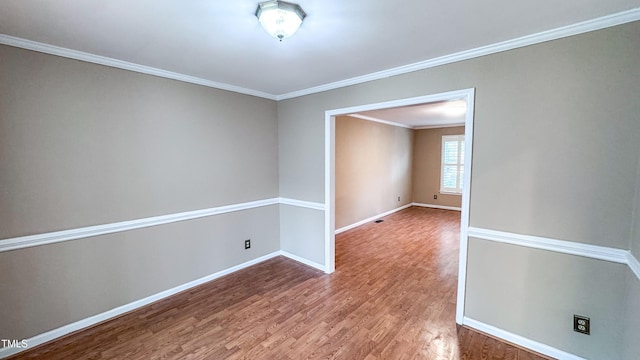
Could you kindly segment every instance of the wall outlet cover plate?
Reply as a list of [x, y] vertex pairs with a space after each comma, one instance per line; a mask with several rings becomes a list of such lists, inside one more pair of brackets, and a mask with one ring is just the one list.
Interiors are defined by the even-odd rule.
[[578, 315], [574, 315], [574, 331], [588, 335], [590, 334], [590, 319], [587, 317]]

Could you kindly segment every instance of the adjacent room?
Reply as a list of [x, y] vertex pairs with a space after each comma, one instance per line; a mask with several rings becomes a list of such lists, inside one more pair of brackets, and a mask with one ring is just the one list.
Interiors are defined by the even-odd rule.
[[59, 1], [9, 0], [0, 2], [0, 358], [91, 359], [472, 359], [639, 359], [640, 350], [640, 97], [640, 2], [583, 0], [480, 3], [468, 0], [435, 4], [422, 1], [227, 1]]
[[[336, 166], [336, 232], [341, 232], [392, 211], [412, 205], [460, 211], [462, 206], [462, 188], [464, 176], [464, 145], [466, 104], [464, 100], [454, 99], [415, 105], [366, 111], [336, 117]], [[443, 148], [448, 156], [443, 158]]]

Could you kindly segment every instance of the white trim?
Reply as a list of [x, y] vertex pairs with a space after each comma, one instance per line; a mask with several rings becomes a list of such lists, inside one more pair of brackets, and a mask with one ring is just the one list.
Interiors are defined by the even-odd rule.
[[[462, 191], [463, 179], [460, 179], [460, 169], [464, 170], [464, 154], [459, 151], [460, 148], [464, 142], [465, 138], [463, 134], [456, 135], [441, 135], [441, 152], [440, 156], [441, 160], [440, 177], [440, 194], [458, 195], [462, 195]], [[456, 142], [458, 147], [456, 159], [456, 164], [449, 164], [445, 163], [445, 148], [447, 142]], [[448, 188], [444, 186], [444, 180], [445, 166], [456, 166], [456, 186], [453, 188]]]
[[374, 117], [358, 114], [348, 114], [344, 116], [357, 118], [370, 121], [384, 124], [394, 126], [416, 130], [420, 130], [442, 128], [446, 128], [464, 126], [464, 123], [458, 123], [448, 124], [450, 123], [440, 124], [426, 125], [414, 126], [392, 121], [382, 119]]
[[425, 130], [430, 129], [445, 128], [458, 127], [463, 126], [466, 124], [464, 123], [455, 123], [451, 124], [442, 124], [426, 125], [413, 127], [414, 130]]
[[361, 119], [384, 124], [394, 126], [411, 129], [413, 129], [413, 127], [408, 125], [396, 122], [381, 119], [369, 116], [362, 115], [358, 114], [348, 114], [347, 116]]
[[273, 100], [277, 100], [277, 96], [260, 91], [250, 89], [187, 75], [133, 63], [107, 57], [84, 52], [61, 47], [38, 42], [2, 34], [0, 34], [0, 44], [11, 46], [43, 53], [82, 61], [111, 67], [165, 78], [209, 87]]
[[325, 194], [325, 265], [328, 274], [335, 271], [335, 129], [336, 121], [335, 116], [329, 112], [325, 112]]
[[627, 263], [630, 268], [635, 275], [640, 281], [640, 263], [637, 258], [635, 258], [633, 254], [629, 251], [626, 256], [627, 258]]
[[524, 337], [507, 331], [464, 316], [463, 325], [468, 327], [522, 347], [559, 360], [586, 360], [583, 358], [578, 356], [547, 345]]
[[467, 106], [467, 111], [465, 115], [465, 143], [463, 189], [461, 203], [462, 208], [461, 211], [459, 262], [458, 284], [457, 289], [456, 312], [456, 323], [462, 324], [464, 314], [465, 304], [468, 248], [468, 234], [470, 207], [470, 191], [471, 185], [473, 137], [474, 125], [475, 97], [475, 88], [466, 89], [465, 98]]
[[462, 192], [458, 192], [446, 191], [440, 190], [439, 193], [445, 195], [454, 195], [458, 196], [462, 195]]
[[580, 34], [605, 28], [640, 20], [640, 8], [633, 9], [562, 27], [549, 30], [501, 42], [488, 45], [402, 66], [318, 86], [276, 96], [277, 100], [284, 100], [367, 82], [426, 69], [501, 52]]
[[438, 209], [449, 210], [457, 211], [461, 211], [463, 209], [460, 207], [456, 207], [450, 206], [438, 205], [422, 203], [414, 203], [416, 202], [412, 203], [412, 206], [422, 207]]
[[481, 239], [516, 245], [567, 254], [624, 264], [628, 264], [628, 250], [619, 249], [576, 242], [535, 236], [519, 234], [473, 227], [469, 227], [467, 236]]
[[326, 270], [324, 265], [315, 262], [282, 250], [278, 253], [283, 256], [291, 259], [297, 262], [299, 262], [305, 265], [322, 271], [326, 273]]
[[[325, 111], [325, 115], [333, 116], [347, 115], [353, 113], [375, 110], [415, 105], [450, 100], [466, 100], [470, 92], [474, 91], [474, 87], [469, 89], [457, 90], [446, 92], [408, 98], [387, 101], [369, 104], [352, 106], [350, 107], [335, 109]], [[469, 103], [467, 103], [467, 109], [471, 109]]]
[[365, 219], [357, 222], [350, 225], [345, 226], [336, 230], [335, 229], [335, 234], [339, 234], [346, 231], [365, 224], [394, 213], [405, 209], [412, 206], [411, 202], [410, 204], [405, 205], [391, 210], [371, 217]]
[[99, 225], [52, 232], [0, 240], [0, 252], [8, 251], [42, 245], [96, 236], [119, 232], [189, 220], [216, 215], [245, 210], [272, 205], [279, 204], [279, 198], [267, 199], [235, 204], [211, 208], [145, 218], [120, 222]]
[[[189, 282], [184, 284], [132, 302], [107, 311], [58, 328], [35, 336], [28, 339], [29, 349], [68, 334], [94, 325], [134, 310], [197, 286], [259, 263], [281, 255], [279, 251], [274, 252], [246, 262], [215, 273]], [[4, 358], [28, 349], [26, 348], [0, 348], [0, 358]]]
[[403, 99], [330, 110], [325, 110], [325, 256], [325, 265], [328, 273], [333, 272], [335, 268], [335, 127], [335, 117], [365, 111], [412, 105], [448, 100], [465, 100], [467, 104], [467, 111], [465, 117], [465, 163], [464, 186], [462, 197], [461, 224], [460, 233], [460, 253], [456, 309], [456, 323], [461, 324], [463, 320], [466, 283], [466, 272], [468, 241], [467, 230], [469, 221], [470, 182], [471, 176], [473, 137], [473, 127], [475, 88], [461, 90]]
[[279, 198], [279, 203], [282, 204], [300, 207], [318, 210], [323, 211], [325, 210], [325, 204], [323, 203], [312, 202], [294, 199], [288, 198], [281, 198], [283, 197]]
[[324, 211], [326, 206], [322, 203], [312, 202], [286, 198], [271, 198], [266, 199], [217, 207], [152, 217], [119, 222], [72, 229], [4, 239], [0, 239], [0, 252], [9, 251], [79, 239], [125, 231], [189, 220], [239, 211], [247, 210], [270, 205], [283, 204]]
[[381, 71], [309, 88], [278, 95], [209, 80], [101, 56], [1, 34], [0, 39], [1, 44], [68, 58], [112, 67], [200, 85], [278, 101], [289, 99], [390, 77], [488, 55], [593, 31], [640, 20], [640, 8], [636, 8], [625, 11], [533, 34], [468, 50]]

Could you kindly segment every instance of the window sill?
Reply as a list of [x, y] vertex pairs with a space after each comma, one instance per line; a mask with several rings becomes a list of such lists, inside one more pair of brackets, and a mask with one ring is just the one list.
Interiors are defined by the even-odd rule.
[[445, 195], [456, 195], [460, 196], [462, 195], [461, 191], [460, 193], [456, 192], [453, 192], [443, 191], [441, 189], [440, 194]]

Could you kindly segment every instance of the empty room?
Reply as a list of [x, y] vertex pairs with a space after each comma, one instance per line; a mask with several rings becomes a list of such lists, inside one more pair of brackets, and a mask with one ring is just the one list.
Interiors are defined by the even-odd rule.
[[638, 0], [549, 2], [476, 2], [302, 1], [54, 1], [9, 0], [0, 2], [0, 359], [35, 359], [639, 359], [640, 353], [640, 5]]

